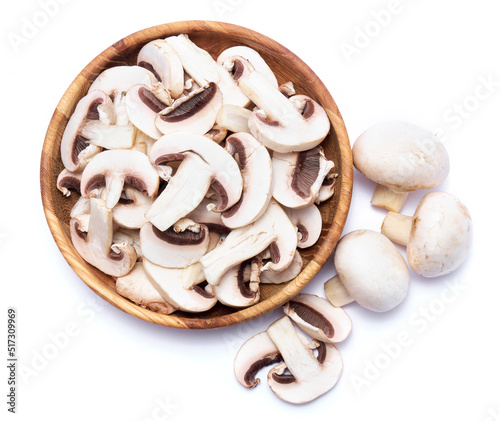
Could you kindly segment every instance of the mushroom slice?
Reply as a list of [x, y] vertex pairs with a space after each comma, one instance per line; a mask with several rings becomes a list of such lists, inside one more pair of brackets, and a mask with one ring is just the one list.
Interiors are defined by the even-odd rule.
[[106, 204], [111, 209], [119, 202], [124, 186], [134, 188], [140, 192], [151, 197], [156, 194], [159, 184], [159, 177], [157, 172], [143, 153], [132, 150], [110, 150], [98, 154], [87, 166], [82, 174], [81, 189], [83, 197], [89, 197], [95, 189], [105, 186], [106, 192]]
[[306, 248], [315, 244], [318, 240], [321, 234], [322, 228], [322, 218], [318, 207], [313, 204], [307, 207], [298, 209], [284, 208], [284, 209], [291, 221], [297, 228], [298, 242], [297, 247], [302, 248]]
[[292, 208], [301, 208], [309, 206], [317, 200], [324, 179], [330, 170], [334, 167], [334, 163], [325, 157], [322, 147], [319, 146], [312, 149], [301, 152], [281, 153], [275, 152], [272, 159], [273, 173], [273, 196], [278, 202], [287, 207]]
[[315, 101], [309, 97], [302, 95], [297, 95], [290, 98], [285, 97], [276, 86], [272, 85], [267, 79], [258, 72], [254, 68], [249, 62], [240, 56], [236, 56], [226, 61], [225, 66], [232, 69], [232, 76], [242, 90], [257, 106], [258, 110], [254, 111], [249, 121], [249, 127], [252, 134], [267, 147], [275, 151], [283, 153], [308, 150], [320, 144], [327, 135], [330, 129], [330, 122], [324, 109]]
[[316, 200], [316, 205], [329, 199], [333, 196], [334, 192], [334, 188], [336, 179], [339, 175], [336, 173], [329, 173], [324, 179], [319, 191], [319, 194]]
[[206, 137], [210, 139], [216, 143], [219, 144], [226, 139], [228, 132], [227, 128], [222, 127], [216, 123], [215, 123], [211, 129], [203, 135]]
[[294, 82], [289, 81], [289, 82], [283, 84], [279, 86], [279, 88], [280, 92], [288, 98], [289, 98], [295, 95], [296, 93], [293, 83]]
[[472, 243], [473, 230], [471, 217], [468, 210], [460, 200], [451, 194], [442, 192], [433, 192], [425, 195], [418, 205], [413, 217], [391, 212], [385, 218], [381, 229], [382, 233], [391, 240], [407, 247], [408, 262], [411, 268], [421, 276], [431, 278], [447, 274], [457, 269], [466, 259]]
[[205, 253], [207, 249], [209, 242], [208, 228], [188, 220], [182, 220], [178, 223], [189, 221], [191, 223], [177, 228], [172, 227], [164, 231], [161, 231], [150, 223], [146, 223], [140, 230], [140, 238], [141, 248], [145, 257], [153, 263], [164, 267], [175, 268], [184, 268], [198, 262]]
[[112, 212], [106, 206], [103, 200], [92, 198], [90, 201], [90, 215], [88, 231], [84, 232], [79, 229], [80, 221], [76, 218], [70, 219], [70, 235], [74, 246], [79, 254], [85, 261], [107, 274], [113, 276], [117, 277], [125, 275], [131, 271], [137, 259], [135, 250], [129, 243], [116, 244], [112, 244], [113, 232]]
[[[267, 333], [278, 349], [284, 361], [269, 371], [268, 376], [268, 384], [277, 396], [286, 401], [297, 404], [308, 402], [317, 398], [335, 386], [339, 379], [342, 372], [343, 366], [341, 355], [335, 346], [328, 343], [320, 342], [318, 349], [318, 356], [314, 357], [312, 349], [302, 342], [289, 317], [284, 316], [269, 326]], [[289, 370], [291, 374], [284, 374], [285, 369]]]
[[[145, 214], [149, 209], [153, 202], [152, 198], [132, 188], [125, 188], [117, 204], [113, 208], [113, 219], [116, 224], [122, 227], [132, 229], [140, 229], [147, 221]], [[102, 197], [104, 200], [104, 195]]]
[[139, 84], [145, 85], [152, 90], [153, 86], [159, 82], [152, 72], [140, 66], [116, 66], [105, 70], [99, 74], [92, 84], [89, 89], [89, 93], [95, 90], [100, 90], [109, 95], [119, 92], [126, 92], [133, 86]]
[[80, 194], [81, 175], [82, 176], [81, 172], [71, 172], [65, 169], [59, 174], [57, 181], [57, 186], [58, 190], [62, 192], [64, 196], [69, 197], [72, 190]]
[[343, 309], [335, 307], [327, 300], [314, 295], [306, 294], [299, 294], [284, 305], [284, 311], [299, 327], [299, 328], [312, 337], [322, 342], [337, 343], [346, 339], [350, 332], [352, 327], [352, 322], [350, 318]]
[[215, 122], [217, 114], [222, 105], [222, 94], [216, 83], [210, 82], [210, 83], [184, 97], [177, 99], [172, 106], [168, 107], [160, 112], [155, 119], [156, 128], [163, 134], [168, 134], [177, 131], [181, 131], [185, 130], [194, 133], [203, 135], [211, 129]]
[[239, 201], [230, 208], [222, 213], [222, 222], [230, 228], [236, 228], [248, 225], [258, 219], [265, 211], [271, 199], [272, 177], [272, 172], [271, 159], [266, 148], [251, 135], [246, 133], [237, 133], [228, 137], [226, 141], [226, 149], [233, 158], [238, 162], [243, 180], [243, 189]]
[[[160, 88], [150, 89], [145, 85], [133, 85], [126, 94], [125, 101], [126, 110], [131, 122], [141, 131], [153, 139], [157, 139], [163, 135], [156, 127], [155, 120], [157, 114], [172, 104], [172, 98], [158, 95]], [[168, 94], [166, 90], [164, 93]]]
[[153, 286], [144, 271], [142, 263], [138, 262], [134, 267], [131, 272], [126, 275], [116, 278], [116, 289], [117, 293], [139, 305], [145, 308], [147, 307], [156, 312], [167, 315], [176, 311], [176, 308], [163, 299], [163, 298]]
[[153, 144], [155, 143], [156, 139], [152, 138], [146, 134], [139, 130], [137, 130], [134, 146], [130, 149], [135, 150], [136, 150], [145, 154], [149, 156], [149, 153]]
[[427, 189], [435, 187], [446, 179], [449, 171], [449, 156], [443, 144], [429, 130], [407, 122], [393, 121], [375, 124], [360, 135], [353, 145], [353, 161], [356, 169], [368, 178], [377, 183], [371, 202], [375, 206], [384, 207], [395, 212], [400, 212], [409, 192], [419, 189]]
[[258, 302], [260, 298], [259, 277], [262, 265], [262, 258], [255, 257], [251, 259], [231, 267], [222, 277], [218, 285], [214, 287], [214, 292], [218, 300], [225, 305], [238, 308], [247, 307]]
[[124, 125], [108, 125], [99, 120], [89, 120], [81, 129], [81, 136], [86, 139], [88, 143], [107, 149], [131, 149], [135, 141], [136, 131], [133, 125], [128, 124]]
[[355, 230], [341, 238], [336, 248], [334, 258], [334, 264], [338, 274], [326, 282], [324, 286], [326, 296], [334, 306], [340, 307], [353, 301], [370, 310], [378, 312], [384, 312], [392, 309], [401, 303], [406, 296], [409, 286], [410, 276], [407, 264], [399, 251], [389, 239], [378, 232], [367, 230]]
[[244, 107], [248, 105], [250, 101], [237, 85], [225, 68], [217, 63], [208, 52], [200, 48], [194, 43], [184, 34], [169, 37], [165, 40], [172, 46], [179, 56], [185, 71], [191, 76], [198, 85], [204, 86], [211, 82], [216, 83], [221, 90], [224, 104], [232, 104]]
[[270, 246], [272, 260], [263, 266], [262, 271], [271, 270], [278, 271], [287, 267], [293, 259], [297, 243], [297, 237], [295, 228], [277, 202], [272, 199], [265, 213], [256, 221], [250, 225], [232, 230], [221, 244], [209, 253], [202, 257], [200, 261], [204, 267], [207, 282], [214, 286], [218, 284], [222, 276], [230, 267], [243, 262], [257, 255]]
[[292, 261], [288, 267], [281, 271], [268, 270], [260, 274], [260, 284], [279, 284], [287, 282], [293, 279], [299, 275], [302, 269], [303, 263], [300, 253], [296, 250]]
[[[188, 152], [193, 152], [197, 154], [209, 165], [213, 172], [213, 177], [210, 186], [217, 194], [217, 205], [214, 209], [218, 212], [222, 212], [237, 203], [240, 198], [242, 190], [242, 177], [237, 163], [229, 153], [220, 146], [203, 136], [192, 133], [184, 132], [177, 132], [161, 137], [152, 148], [150, 154], [150, 161], [156, 166], [165, 164], [173, 160], [181, 159]], [[195, 209], [196, 204], [189, 210]], [[178, 219], [185, 215], [181, 215]]]
[[255, 50], [249, 47], [240, 45], [241, 46], [237, 46], [231, 47], [225, 50], [218, 56], [217, 61], [219, 65], [223, 66], [225, 62], [232, 58], [236, 56], [240, 56], [244, 58], [250, 62], [257, 72], [258, 72], [268, 80], [273, 86], [278, 87], [278, 82], [274, 73], [259, 53]]
[[183, 285], [188, 282], [185, 278], [193, 275], [189, 268], [180, 269], [172, 268], [166, 268], [155, 264], [146, 259], [143, 262], [144, 269], [149, 279], [153, 285], [166, 301], [180, 310], [188, 312], [201, 312], [206, 311], [213, 307], [217, 302], [216, 298], [209, 290], [208, 286], [204, 289], [197, 285], [190, 289], [185, 289]]
[[216, 123], [220, 126], [226, 128], [226, 129], [235, 133], [243, 132], [251, 134], [248, 123], [250, 118], [252, 115], [252, 111], [242, 107], [229, 104], [227, 104], [222, 106], [217, 114], [216, 119]]
[[131, 229], [120, 227], [113, 233], [113, 243], [124, 243], [126, 242], [134, 247], [137, 255], [137, 261], [142, 261], [143, 255], [142, 250], [140, 246], [140, 233], [138, 229]]
[[114, 118], [114, 112], [113, 105], [108, 95], [98, 89], [83, 97], [78, 103], [65, 128], [61, 141], [61, 158], [64, 165], [67, 170], [73, 172], [81, 171], [94, 156], [101, 151], [100, 147], [88, 143], [89, 139], [83, 136], [81, 132], [86, 123], [93, 121], [96, 122], [101, 118], [111, 122]]
[[222, 223], [221, 213], [211, 211], [209, 209], [213, 208], [213, 203], [207, 199], [203, 199], [201, 203], [192, 211], [185, 217], [199, 224], [202, 224], [208, 227], [210, 233], [218, 234], [221, 236], [227, 236], [231, 230]]
[[172, 47], [163, 39], [158, 39], [150, 42], [142, 47], [138, 54], [137, 61], [138, 66], [145, 68], [153, 73], [157, 80], [161, 82], [173, 98], [177, 98], [183, 93], [184, 87], [184, 72], [180, 58]]

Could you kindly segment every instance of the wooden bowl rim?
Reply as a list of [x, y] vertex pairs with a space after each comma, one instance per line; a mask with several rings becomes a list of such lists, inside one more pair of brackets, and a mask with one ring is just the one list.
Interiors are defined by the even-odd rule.
[[[42, 201], [45, 215], [52, 235], [63, 256], [74, 271], [94, 292], [116, 307], [129, 314], [149, 322], [175, 328], [198, 329], [217, 328], [234, 325], [255, 319], [277, 308], [297, 294], [314, 278], [333, 251], [341, 235], [349, 210], [352, 192], [353, 167], [351, 149], [346, 128], [341, 115], [331, 95], [323, 83], [306, 63], [285, 47], [268, 37], [245, 27], [222, 22], [193, 20], [167, 23], [146, 28], [127, 36], [109, 47], [97, 56], [80, 72], [67, 89], [58, 104], [49, 124], [42, 149], [40, 177]], [[120, 48], [129, 49], [131, 40], [136, 44], [143, 44], [153, 39], [192, 32], [225, 32], [235, 36], [272, 47], [288, 56], [304, 70], [315, 77], [315, 90], [322, 89], [327, 93], [328, 104], [321, 103], [328, 115], [337, 136], [340, 153], [340, 177], [341, 182], [335, 193], [340, 195], [335, 215], [327, 235], [315, 256], [302, 270], [298, 277], [291, 281], [281, 290], [265, 300], [250, 307], [238, 310], [232, 313], [207, 319], [180, 317], [174, 315], [163, 315], [139, 306], [111, 291], [99, 282], [87, 267], [74, 259], [74, 250], [65, 240], [62, 224], [53, 211], [54, 205], [50, 191], [48, 171], [43, 170], [50, 167], [52, 146], [56, 141], [56, 131], [50, 129], [60, 124], [60, 118], [56, 118], [57, 111], [69, 117], [66, 104], [68, 99], [75, 95], [75, 87], [82, 87], [82, 79], [86, 79], [93, 69], [100, 67], [107, 58], [120, 54]]]

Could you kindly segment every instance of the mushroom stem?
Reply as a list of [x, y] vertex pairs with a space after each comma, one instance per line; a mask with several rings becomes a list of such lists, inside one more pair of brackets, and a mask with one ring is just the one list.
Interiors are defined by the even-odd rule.
[[91, 120], [83, 127], [81, 133], [91, 144], [108, 149], [130, 149], [134, 144], [136, 133], [133, 125], [108, 125], [99, 120]]
[[384, 220], [381, 227], [381, 233], [383, 234], [392, 241], [403, 246], [407, 246], [409, 240], [413, 222], [413, 218], [409, 216], [403, 215], [392, 211], [387, 214]]
[[331, 303], [336, 307], [342, 307], [354, 301], [354, 298], [350, 296], [344, 285], [340, 279], [338, 275], [337, 275], [325, 282], [324, 287], [326, 296]]
[[404, 204], [408, 195], [408, 192], [397, 192], [381, 184], [377, 184], [371, 200], [371, 204], [378, 207], [382, 207], [386, 208], [391, 211], [398, 212], [400, 211]]

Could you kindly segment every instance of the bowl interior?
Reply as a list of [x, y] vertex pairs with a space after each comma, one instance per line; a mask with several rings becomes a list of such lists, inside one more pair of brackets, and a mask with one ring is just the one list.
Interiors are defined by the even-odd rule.
[[[269, 312], [295, 295], [314, 277], [333, 250], [341, 234], [350, 204], [352, 185], [352, 156], [347, 133], [336, 104], [324, 85], [308, 66], [287, 49], [269, 38], [248, 29], [219, 22], [190, 21], [165, 24], [142, 30], [119, 41], [100, 54], [82, 70], [65, 93], [57, 107], [48, 128], [42, 152], [41, 167], [41, 187], [43, 204], [48, 223], [55, 240], [65, 258], [82, 280], [99, 295], [123, 311], [148, 321], [173, 327], [188, 328], [213, 328], [231, 325], [247, 321]], [[93, 80], [106, 68], [122, 65], [135, 65], [138, 52], [143, 45], [152, 40], [182, 33], [188, 34], [193, 42], [210, 53], [215, 59], [224, 49], [237, 45], [245, 45], [257, 50], [275, 73], [280, 84], [292, 80], [297, 93], [308, 95], [321, 104], [326, 110], [331, 122], [331, 131], [322, 144], [327, 158], [334, 161], [338, 175], [334, 196], [319, 206], [323, 221], [323, 229], [319, 241], [312, 247], [300, 250], [304, 263], [303, 271], [295, 280], [279, 285], [261, 285], [261, 300], [257, 305], [243, 309], [234, 309], [218, 304], [211, 310], [203, 313], [191, 313], [179, 312], [166, 316], [138, 306], [116, 293], [114, 279], [88, 264], [80, 257], [72, 245], [69, 233], [69, 213], [79, 195], [73, 194], [67, 199], [56, 188], [57, 177], [63, 167], [60, 155], [60, 143], [63, 131], [77, 103], [86, 93]]]

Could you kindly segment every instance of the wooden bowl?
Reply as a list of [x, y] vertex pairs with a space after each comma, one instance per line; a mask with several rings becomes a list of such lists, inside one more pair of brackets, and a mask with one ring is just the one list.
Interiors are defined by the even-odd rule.
[[[280, 306], [301, 291], [315, 276], [332, 252], [342, 232], [350, 205], [352, 186], [352, 158], [349, 140], [341, 115], [333, 99], [324, 85], [306, 64], [286, 48], [269, 38], [246, 28], [225, 23], [204, 21], [186, 21], [160, 25], [142, 30], [126, 37], [105, 50], [87, 65], [70, 85], [57, 106], [49, 125], [43, 147], [41, 159], [41, 191], [45, 215], [53, 236], [62, 254], [80, 278], [100, 296], [123, 311], [150, 322], [177, 328], [200, 329], [215, 328], [237, 324], [256, 318]], [[319, 241], [312, 247], [300, 251], [305, 264], [299, 276], [284, 285], [261, 285], [261, 302], [246, 309], [234, 309], [218, 304], [212, 310], [202, 313], [192, 313], [176, 312], [171, 315], [162, 315], [136, 305], [116, 292], [114, 279], [85, 262], [78, 254], [72, 244], [69, 232], [70, 211], [78, 196], [73, 193], [70, 198], [64, 197], [56, 188], [57, 176], [63, 168], [60, 153], [60, 142], [64, 129], [78, 102], [87, 92], [92, 82], [103, 70], [114, 66], [135, 64], [138, 52], [143, 45], [153, 40], [183, 33], [188, 34], [193, 42], [211, 53], [214, 58], [226, 48], [236, 45], [246, 45], [258, 51], [276, 74], [280, 84], [292, 80], [298, 93], [310, 96], [322, 105], [328, 114], [332, 126], [329, 134], [322, 144], [327, 157], [335, 162], [338, 177], [334, 196], [319, 206], [323, 220], [323, 229]]]

